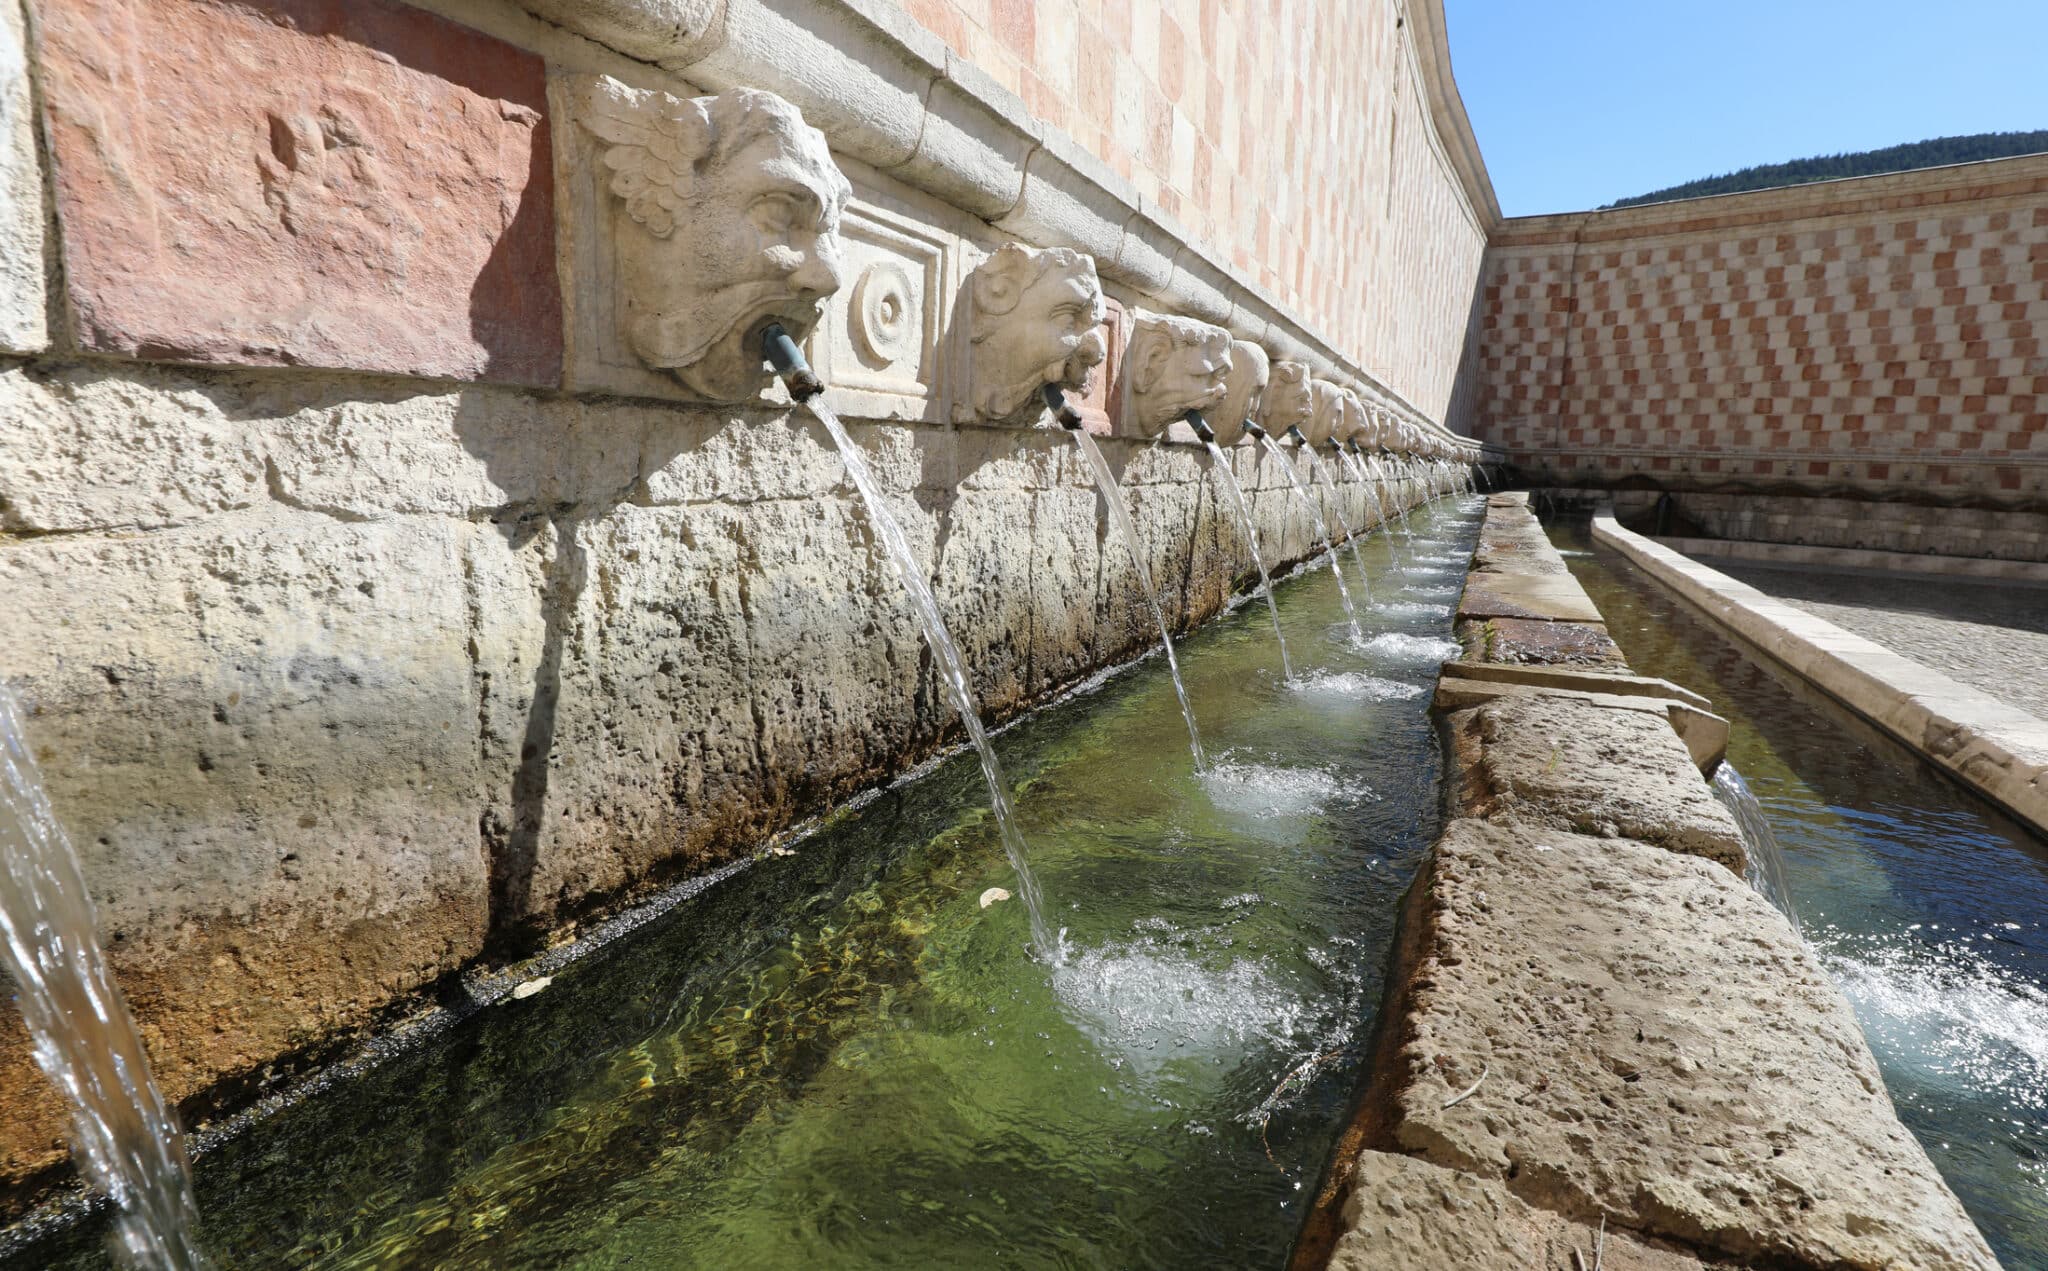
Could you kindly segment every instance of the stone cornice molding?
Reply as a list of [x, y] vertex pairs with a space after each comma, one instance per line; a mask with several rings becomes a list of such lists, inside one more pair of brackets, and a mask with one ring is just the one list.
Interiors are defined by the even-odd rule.
[[1411, 0], [1404, 14], [1412, 29], [1422, 80], [1428, 96], [1430, 118], [1438, 139], [1489, 241], [1504, 219], [1453, 73], [1446, 20], [1441, 0]]
[[[1094, 256], [1100, 274], [1164, 310], [1215, 323], [1281, 357], [1307, 361], [1318, 375], [1359, 388], [1435, 434], [1452, 435], [1347, 356], [1254, 279], [1245, 276], [1067, 134], [1033, 117], [1021, 99], [955, 53], [890, 0], [517, 0], [524, 8], [549, 22], [716, 93], [745, 85], [786, 97], [840, 151], [1038, 247], [1073, 247]], [[1439, 0], [1414, 0], [1431, 13], [1415, 27], [1449, 82]], [[1461, 149], [1476, 163], [1478, 151], [1459, 105], [1451, 125], [1453, 161], [1471, 191]], [[1476, 168], [1485, 206], [1496, 208], [1482, 166]], [[1432, 75], [1432, 110], [1444, 99]]]

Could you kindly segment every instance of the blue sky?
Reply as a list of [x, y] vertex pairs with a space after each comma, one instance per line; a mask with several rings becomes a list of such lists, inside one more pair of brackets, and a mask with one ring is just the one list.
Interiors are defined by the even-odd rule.
[[1454, 71], [1503, 210], [1508, 216], [1579, 210], [1659, 188], [1748, 166], [1971, 132], [2048, 129], [2048, 0], [1458, 0], [1445, 0]]

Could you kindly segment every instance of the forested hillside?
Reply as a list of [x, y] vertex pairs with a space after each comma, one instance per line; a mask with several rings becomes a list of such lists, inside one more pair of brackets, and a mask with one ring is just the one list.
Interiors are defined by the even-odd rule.
[[1945, 137], [1862, 152], [1824, 156], [1747, 168], [1733, 173], [1697, 180], [1604, 205], [1611, 208], [1880, 174], [2044, 152], [2048, 152], [2048, 130], [2022, 132], [2004, 132]]

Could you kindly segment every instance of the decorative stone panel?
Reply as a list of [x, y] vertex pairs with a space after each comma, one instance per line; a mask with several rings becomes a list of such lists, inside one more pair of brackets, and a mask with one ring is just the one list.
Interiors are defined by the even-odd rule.
[[385, 0], [244, 0], [236, 5], [165, 0], [43, 0], [36, 12], [70, 315], [84, 349], [142, 357], [253, 365], [306, 365], [549, 386], [559, 382], [562, 338], [554, 259], [549, 127], [541, 59], [472, 30]]
[[942, 422], [954, 390], [943, 344], [961, 269], [959, 239], [949, 226], [959, 215], [925, 200], [913, 198], [873, 172], [847, 164], [854, 177], [854, 195], [839, 229], [845, 284], [831, 300], [806, 354], [832, 391], [831, 401], [842, 416]]

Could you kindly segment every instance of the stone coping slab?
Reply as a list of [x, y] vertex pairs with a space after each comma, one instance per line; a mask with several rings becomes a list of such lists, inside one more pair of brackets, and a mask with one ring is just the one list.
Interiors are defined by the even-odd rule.
[[1615, 548], [1681, 597], [2028, 824], [2037, 833], [2048, 835], [2048, 722], [1622, 528], [1610, 515], [1593, 521], [1594, 539]]
[[1458, 770], [1451, 803], [1460, 814], [1511, 824], [1638, 839], [1717, 862], [1739, 879], [1748, 863], [1737, 824], [1701, 778], [1693, 756], [1662, 710], [1629, 709], [1643, 699], [1593, 697], [1555, 691], [1532, 696], [1504, 696], [1449, 714], [1444, 726]]
[[1816, 1268], [1990, 1268], [1998, 1263], [1913, 1136], [1899, 1123], [1855, 1018], [1816, 959], [1781, 916], [1737, 877], [1705, 861], [1628, 839], [1600, 838], [1463, 819], [1447, 827], [1410, 896], [1402, 946], [1415, 960], [1395, 973], [1406, 988], [1398, 1050], [1374, 1080], [1389, 1093], [1392, 1146], [1437, 1165], [1497, 1181], [1528, 1204], [1583, 1222], [1598, 1220], [1743, 1261]]
[[1501, 1271], [1505, 1268], [1575, 1271], [1598, 1264], [1606, 1271], [1694, 1271], [1710, 1264], [1666, 1242], [1641, 1240], [1618, 1229], [1609, 1231], [1527, 1205], [1498, 1181], [1434, 1166], [1410, 1157], [1368, 1151], [1359, 1158], [1356, 1187], [1344, 1206], [1345, 1231], [1337, 1243], [1328, 1266], [1339, 1271]]
[[1570, 665], [1626, 669], [1625, 660], [1602, 622], [1579, 623], [1510, 618], [1465, 619], [1458, 628], [1461, 639], [1471, 632], [1480, 660], [1495, 663], [1533, 665]]
[[1601, 622], [1601, 615], [1576, 581], [1567, 575], [1476, 573], [1469, 575], [1457, 614], [1465, 618], [1505, 617], [1580, 622]]
[[1931, 575], [1946, 581], [2013, 582], [2048, 587], [2048, 563], [1857, 548], [1840, 548], [1802, 544], [1687, 537], [1651, 537], [1651, 541], [1688, 557], [1715, 557], [1769, 565], [1810, 566], [1832, 571], [1850, 570], [1884, 574]]
[[1615, 693], [1462, 677], [1453, 673], [1451, 663], [1445, 669], [1433, 699], [1434, 708], [1447, 713], [1506, 699], [1550, 700], [1564, 698], [1609, 710], [1631, 710], [1663, 720], [1675, 731], [1701, 773], [1710, 775], [1725, 755], [1731, 728], [1724, 718], [1680, 700], [1630, 693]]
[[1454, 662], [1443, 665], [1444, 676], [1629, 696], [1644, 696], [1682, 701], [1702, 711], [1712, 711], [1712, 703], [1702, 695], [1665, 679], [1623, 673], [1556, 667], [1473, 662]]

